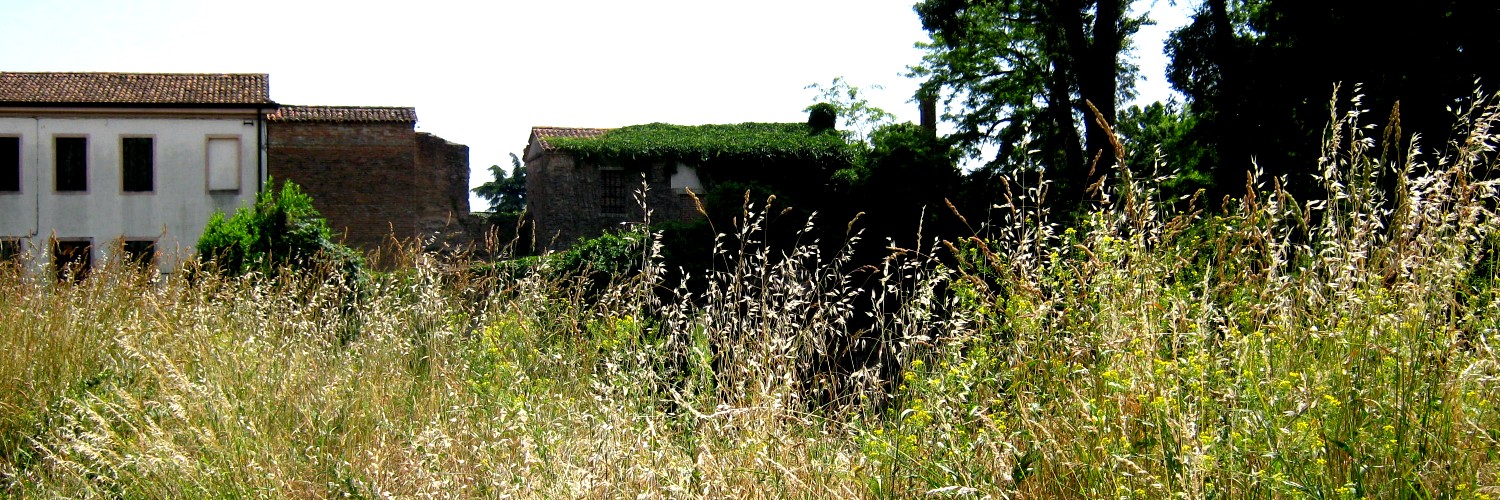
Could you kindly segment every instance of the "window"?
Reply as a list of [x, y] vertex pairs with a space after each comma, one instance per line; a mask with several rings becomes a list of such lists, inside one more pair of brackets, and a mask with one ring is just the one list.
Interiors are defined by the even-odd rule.
[[121, 148], [122, 186], [124, 192], [149, 192], [154, 190], [154, 148], [153, 139], [148, 137], [127, 137], [122, 139]]
[[21, 181], [20, 137], [0, 137], [0, 192], [19, 192]]
[[144, 268], [150, 267], [154, 265], [156, 260], [155, 241], [151, 240], [125, 240], [122, 244], [122, 257], [125, 264], [137, 267]]
[[18, 263], [22, 254], [22, 241], [18, 238], [14, 238], [0, 237], [0, 265]]
[[91, 244], [90, 240], [53, 240], [52, 259], [58, 280], [78, 282], [86, 278], [92, 265]]
[[83, 137], [55, 137], [55, 165], [56, 169], [55, 186], [55, 191], [87, 191], [87, 139]]
[[207, 152], [208, 187], [209, 191], [238, 191], [240, 187], [240, 142], [238, 138], [209, 138]]
[[600, 213], [605, 214], [624, 214], [630, 199], [630, 190], [628, 189], [627, 176], [625, 170], [611, 169], [600, 170]]

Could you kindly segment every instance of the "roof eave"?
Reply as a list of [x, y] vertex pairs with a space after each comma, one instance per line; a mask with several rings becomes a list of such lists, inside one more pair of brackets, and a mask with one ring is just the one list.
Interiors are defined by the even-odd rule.
[[277, 103], [270, 101], [251, 103], [161, 103], [139, 102], [48, 102], [26, 101], [0, 101], [0, 106], [11, 107], [58, 108], [169, 108], [175, 109], [194, 108], [270, 109], [280, 107]]

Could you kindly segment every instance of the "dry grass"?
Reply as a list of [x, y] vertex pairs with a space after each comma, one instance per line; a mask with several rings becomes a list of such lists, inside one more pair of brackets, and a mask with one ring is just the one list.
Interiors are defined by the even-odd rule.
[[588, 297], [584, 286], [540, 271], [516, 278], [473, 274], [464, 260], [410, 253], [405, 270], [375, 276], [359, 290], [288, 272], [278, 279], [160, 276], [111, 267], [74, 286], [9, 271], [0, 282], [0, 495], [11, 497], [900, 497], [932, 495], [1036, 498], [1499, 497], [1500, 308], [1494, 283], [1495, 184], [1471, 177], [1494, 168], [1493, 105], [1467, 111], [1470, 139], [1444, 153], [1378, 151], [1352, 114], [1335, 117], [1321, 169], [1331, 200], [1311, 203], [1288, 200], [1268, 179], [1224, 214], [1158, 212], [1150, 190], [1126, 171], [1104, 205], [1077, 228], [1057, 230], [1042, 216], [1001, 204], [980, 237], [892, 255], [870, 281], [852, 279], [847, 251], [826, 256], [812, 245], [781, 254], [758, 244], [764, 221], [752, 214], [719, 243], [719, 266], [696, 297], [663, 278], [648, 248], [642, 274], [619, 278], [602, 297]]

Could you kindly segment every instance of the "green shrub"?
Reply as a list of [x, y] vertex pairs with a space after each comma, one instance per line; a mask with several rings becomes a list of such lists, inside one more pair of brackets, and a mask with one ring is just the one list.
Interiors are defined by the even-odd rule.
[[585, 276], [598, 275], [607, 276], [624, 276], [640, 269], [645, 233], [638, 231], [616, 231], [603, 234], [597, 237], [583, 240], [553, 257], [556, 271], [566, 274]]
[[818, 103], [808, 108], [809, 113], [808, 126], [812, 128], [816, 131], [820, 131], [834, 129], [836, 125], [838, 117], [838, 109], [835, 105], [828, 103]]
[[354, 250], [333, 241], [326, 221], [313, 206], [311, 197], [302, 192], [299, 186], [289, 181], [282, 184], [280, 190], [269, 189], [259, 194], [253, 207], [242, 207], [229, 217], [217, 210], [211, 217], [196, 246], [197, 255], [213, 269], [226, 274], [242, 274], [254, 271], [273, 274], [285, 267], [304, 269], [321, 267], [348, 276], [356, 274], [363, 266], [363, 260]]

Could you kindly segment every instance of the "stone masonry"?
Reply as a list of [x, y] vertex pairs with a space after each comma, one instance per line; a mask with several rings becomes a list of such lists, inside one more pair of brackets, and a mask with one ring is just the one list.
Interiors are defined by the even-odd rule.
[[[535, 224], [535, 242], [537, 251], [554, 251], [567, 248], [581, 238], [587, 238], [643, 221], [644, 213], [632, 194], [628, 195], [622, 211], [608, 211], [604, 209], [606, 174], [622, 177], [628, 194], [641, 190], [643, 179], [647, 188], [647, 203], [653, 223], [672, 220], [691, 221], [701, 216], [684, 186], [674, 184], [674, 176], [692, 170], [689, 166], [661, 163], [654, 163], [644, 168], [624, 169], [606, 165], [594, 165], [577, 161], [570, 155], [551, 146], [546, 139], [556, 137], [596, 137], [608, 129], [534, 127], [523, 158], [527, 167], [527, 208]], [[694, 187], [694, 192], [701, 196], [703, 189]]]

